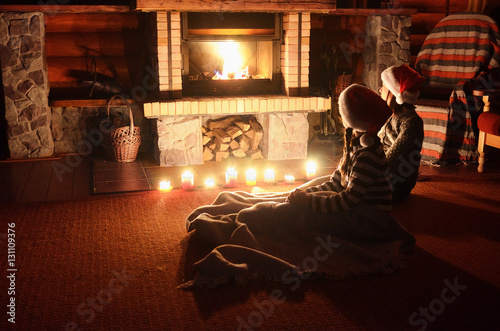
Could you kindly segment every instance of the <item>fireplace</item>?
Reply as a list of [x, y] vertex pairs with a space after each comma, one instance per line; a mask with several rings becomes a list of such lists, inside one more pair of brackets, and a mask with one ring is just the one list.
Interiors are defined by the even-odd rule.
[[182, 52], [184, 65], [182, 72], [183, 95], [189, 96], [242, 95], [269, 94], [280, 92], [280, 55], [281, 33], [281, 15], [274, 13], [196, 13], [183, 13], [182, 18], [183, 25]]
[[202, 142], [202, 126], [208, 119], [219, 118], [230, 115], [253, 115], [263, 128], [263, 135], [259, 149], [265, 159], [274, 160], [306, 158], [309, 128], [308, 113], [325, 111], [331, 108], [331, 98], [309, 95], [309, 43], [311, 24], [309, 12], [279, 12], [267, 13], [255, 11], [221, 12], [208, 11], [192, 12], [163, 11], [154, 13], [152, 29], [150, 35], [154, 37], [151, 44], [152, 68], [158, 71], [159, 85], [159, 99], [144, 103], [144, 117], [154, 120], [153, 131], [155, 136], [154, 153], [159, 164], [163, 166], [173, 166], [204, 163], [204, 146]]

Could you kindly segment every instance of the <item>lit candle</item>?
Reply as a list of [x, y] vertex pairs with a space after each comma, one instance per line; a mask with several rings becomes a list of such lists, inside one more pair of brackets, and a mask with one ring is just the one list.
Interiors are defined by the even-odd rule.
[[246, 173], [246, 185], [249, 186], [255, 186], [256, 184], [256, 171], [252, 169], [248, 169]]
[[159, 184], [159, 189], [162, 191], [168, 192], [172, 190], [172, 188], [170, 184], [170, 181], [161, 181]]
[[265, 172], [264, 177], [265, 181], [267, 184], [271, 184], [275, 183], [275, 175], [273, 170], [271, 169], [267, 169]]
[[316, 177], [316, 165], [315, 163], [311, 161], [312, 162], [308, 162], [306, 166], [306, 175], [307, 179], [314, 179], [312, 178]]
[[194, 188], [194, 178], [192, 173], [188, 171], [187, 171], [182, 174], [182, 181], [181, 188], [184, 190], [193, 190]]
[[212, 178], [207, 178], [205, 181], [205, 187], [209, 188], [213, 188], [215, 185], [215, 180]]
[[295, 177], [291, 175], [285, 175], [284, 178], [286, 184], [294, 184], [295, 180]]
[[237, 171], [233, 168], [229, 168], [226, 172], [225, 174], [226, 186], [229, 187], [236, 187], [237, 185]]

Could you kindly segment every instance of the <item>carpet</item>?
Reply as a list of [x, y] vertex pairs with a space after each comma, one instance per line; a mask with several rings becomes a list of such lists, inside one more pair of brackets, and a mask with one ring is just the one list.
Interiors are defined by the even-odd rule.
[[[21, 204], [0, 204], [1, 224], [1, 266], [7, 266], [8, 224], [15, 223], [15, 280], [1, 277], [2, 305], [6, 311], [10, 298], [15, 298], [15, 324], [9, 322], [4, 310], [0, 326], [2, 330], [223, 330], [322, 330], [326, 329], [361, 330], [496, 330], [500, 329], [498, 306], [500, 299], [500, 234], [499, 217], [500, 175], [496, 173], [479, 175], [467, 166], [453, 168], [431, 169], [426, 173], [430, 180], [418, 183], [409, 199], [394, 208], [393, 214], [416, 238], [416, 248], [408, 257], [406, 267], [389, 275], [374, 275], [348, 278], [342, 281], [319, 280], [299, 281], [289, 284], [278, 282], [252, 281], [243, 286], [226, 285], [213, 289], [180, 290], [178, 286], [195, 276], [194, 263], [208, 254], [212, 248], [186, 233], [185, 219], [195, 208], [212, 202], [221, 190], [202, 190], [191, 192], [177, 190], [167, 193], [155, 191], [91, 197], [85, 200]], [[13, 286], [15, 293], [6, 295], [8, 288]]]

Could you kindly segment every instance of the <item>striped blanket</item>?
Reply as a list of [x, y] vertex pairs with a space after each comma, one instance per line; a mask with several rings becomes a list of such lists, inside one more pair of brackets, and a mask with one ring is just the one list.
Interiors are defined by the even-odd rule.
[[478, 157], [476, 138], [477, 127], [475, 124], [481, 108], [481, 101], [476, 99], [472, 94], [474, 89], [491, 89], [499, 86], [493, 78], [500, 67], [500, 35], [496, 22], [489, 17], [478, 13], [461, 13], [449, 15], [439, 22], [426, 39], [417, 57], [415, 69], [427, 79], [426, 85], [423, 89], [451, 88], [452, 92], [445, 107], [434, 107], [428, 101], [426, 105], [418, 105], [416, 110], [423, 120], [425, 133], [422, 150], [422, 160], [428, 163], [437, 163], [442, 164], [461, 161], [474, 161]]

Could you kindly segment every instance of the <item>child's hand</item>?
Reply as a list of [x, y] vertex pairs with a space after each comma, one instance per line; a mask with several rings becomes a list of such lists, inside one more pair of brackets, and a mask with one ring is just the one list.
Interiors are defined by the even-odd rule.
[[306, 192], [299, 189], [296, 189], [290, 193], [286, 201], [292, 204], [300, 205], [305, 206], [310, 206], [311, 204], [311, 196], [307, 193]]

